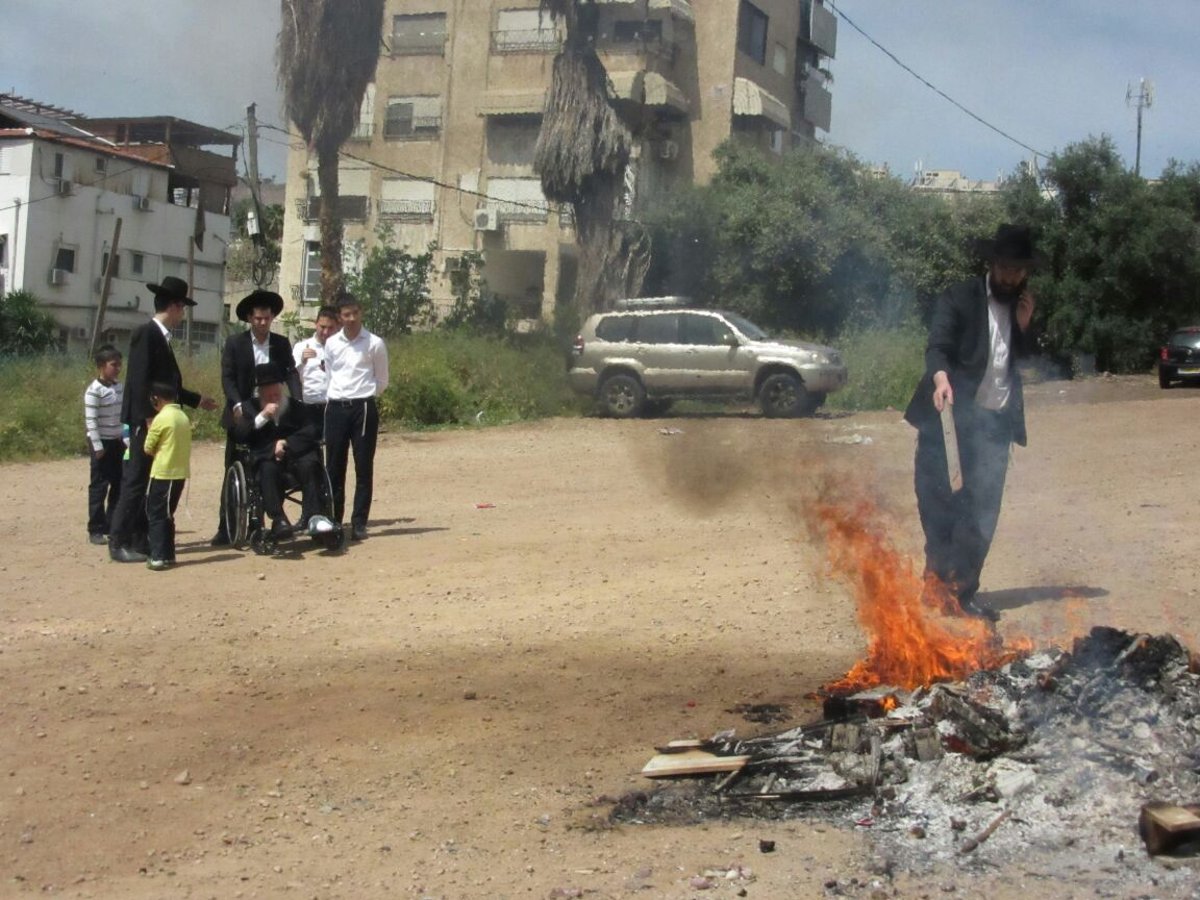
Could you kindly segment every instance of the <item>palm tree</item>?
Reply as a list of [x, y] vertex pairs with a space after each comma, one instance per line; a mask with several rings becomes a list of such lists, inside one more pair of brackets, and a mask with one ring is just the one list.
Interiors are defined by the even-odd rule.
[[342, 285], [342, 227], [338, 204], [338, 151], [355, 126], [366, 87], [373, 79], [381, 45], [385, 0], [281, 0], [281, 27], [278, 43], [278, 73], [287, 113], [318, 160], [318, 181], [321, 193], [320, 216], [321, 246], [321, 302], [330, 303]]
[[610, 102], [608, 74], [595, 51], [595, 26], [579, 15], [581, 7], [592, 6], [591, 0], [540, 0], [541, 9], [565, 24], [566, 37], [563, 48], [554, 60], [551, 86], [535, 152], [535, 169], [541, 177], [543, 192], [548, 199], [573, 205], [579, 249], [579, 261], [574, 310], [582, 318], [594, 311], [609, 309], [616, 298], [637, 294], [649, 265], [649, 248], [644, 229], [636, 223], [618, 220], [617, 215], [624, 192], [624, 179], [634, 137]]

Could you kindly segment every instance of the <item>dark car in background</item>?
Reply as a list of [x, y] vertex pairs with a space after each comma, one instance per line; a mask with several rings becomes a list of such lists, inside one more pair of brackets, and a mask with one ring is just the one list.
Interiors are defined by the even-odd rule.
[[1160, 387], [1164, 389], [1171, 388], [1176, 381], [1200, 380], [1200, 326], [1190, 326], [1177, 329], [1172, 333], [1166, 345], [1161, 348], [1158, 363], [1158, 374]]

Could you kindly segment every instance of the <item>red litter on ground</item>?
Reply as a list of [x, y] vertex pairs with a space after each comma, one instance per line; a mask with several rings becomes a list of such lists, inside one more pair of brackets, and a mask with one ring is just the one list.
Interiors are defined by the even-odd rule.
[[491, 509], [495, 508], [495, 504], [486, 502], [484, 503], [479, 503], [475, 504], [475, 509]]

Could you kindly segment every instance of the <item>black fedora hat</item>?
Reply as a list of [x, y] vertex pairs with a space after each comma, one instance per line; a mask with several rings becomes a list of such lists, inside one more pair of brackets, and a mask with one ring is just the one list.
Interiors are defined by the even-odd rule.
[[277, 316], [282, 312], [284, 304], [283, 298], [279, 294], [264, 290], [256, 290], [244, 298], [237, 304], [235, 311], [237, 318], [244, 322], [248, 320], [253, 309], [269, 307], [273, 316]]
[[1028, 227], [1006, 223], [998, 226], [995, 235], [992, 239], [981, 239], [975, 242], [975, 248], [978, 255], [988, 262], [1003, 262], [1023, 266], [1027, 268], [1035, 268], [1042, 263], [1044, 257], [1035, 249], [1031, 230]]
[[182, 302], [189, 306], [195, 306], [197, 302], [189, 296], [190, 290], [186, 281], [175, 276], [165, 276], [160, 284], [147, 284], [147, 289], [158, 298], [164, 298], [168, 300]]
[[260, 387], [270, 384], [283, 384], [286, 380], [284, 374], [278, 365], [274, 363], [269, 362], [255, 365], [255, 386]]

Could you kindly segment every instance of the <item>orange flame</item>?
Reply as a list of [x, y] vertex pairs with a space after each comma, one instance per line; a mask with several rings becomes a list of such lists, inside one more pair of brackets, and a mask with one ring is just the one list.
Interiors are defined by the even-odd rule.
[[832, 571], [850, 582], [856, 597], [859, 620], [868, 635], [867, 654], [842, 678], [823, 687], [826, 692], [843, 693], [885, 684], [910, 689], [940, 681], [958, 680], [975, 671], [999, 666], [1032, 650], [1032, 642], [1019, 637], [1006, 643], [988, 622], [964, 613], [953, 594], [934, 577], [925, 580], [915, 570], [911, 560], [901, 555], [886, 537], [877, 506], [867, 499], [839, 500], [824, 496], [807, 510], [809, 521], [824, 539]]

